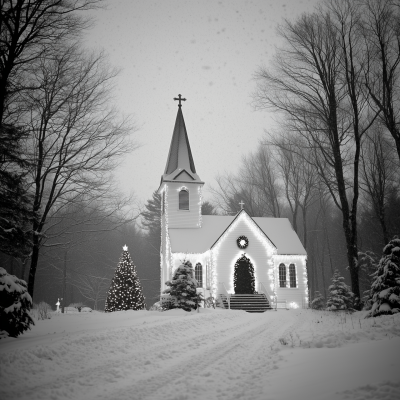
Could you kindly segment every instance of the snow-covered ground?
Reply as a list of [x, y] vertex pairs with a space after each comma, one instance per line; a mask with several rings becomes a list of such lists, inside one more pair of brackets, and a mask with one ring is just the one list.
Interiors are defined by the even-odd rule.
[[55, 314], [50, 320], [38, 321], [32, 329], [16, 339], [8, 338], [0, 340], [0, 399], [83, 399], [211, 400], [216, 399], [272, 400], [385, 399], [400, 399], [400, 315], [385, 316], [374, 319], [363, 319], [364, 313], [358, 312], [350, 316], [330, 312], [306, 310], [270, 311], [263, 314], [251, 314], [240, 311], [201, 309], [200, 313], [172, 310], [167, 312], [145, 311], [129, 311], [104, 314], [100, 312], [68, 314]]

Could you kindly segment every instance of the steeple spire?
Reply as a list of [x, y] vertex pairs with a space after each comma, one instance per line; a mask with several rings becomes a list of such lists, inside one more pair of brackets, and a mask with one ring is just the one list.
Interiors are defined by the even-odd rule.
[[182, 111], [181, 101], [187, 101], [183, 98], [180, 93], [178, 97], [173, 99], [179, 101], [178, 107], [178, 111], [172, 138], [164, 175], [162, 177], [162, 181], [179, 181], [203, 183], [198, 175], [197, 175], [191, 150]]

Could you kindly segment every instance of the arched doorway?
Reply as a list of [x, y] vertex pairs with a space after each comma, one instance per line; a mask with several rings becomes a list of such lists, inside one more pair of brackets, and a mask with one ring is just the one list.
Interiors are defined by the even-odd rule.
[[234, 269], [234, 286], [235, 294], [254, 294], [255, 290], [254, 268], [249, 258], [244, 254], [236, 261]]

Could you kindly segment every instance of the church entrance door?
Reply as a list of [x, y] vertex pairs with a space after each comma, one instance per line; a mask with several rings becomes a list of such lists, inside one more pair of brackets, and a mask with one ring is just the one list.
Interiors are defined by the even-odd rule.
[[255, 290], [254, 268], [249, 258], [245, 256], [245, 253], [236, 261], [234, 271], [234, 286], [235, 294], [254, 294]]

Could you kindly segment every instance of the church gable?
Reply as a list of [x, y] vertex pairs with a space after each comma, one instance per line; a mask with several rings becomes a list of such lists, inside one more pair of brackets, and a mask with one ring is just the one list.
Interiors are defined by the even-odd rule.
[[221, 282], [228, 292], [234, 292], [234, 267], [236, 262], [245, 254], [250, 261], [254, 268], [255, 282], [255, 287], [257, 291], [260, 283], [268, 284], [271, 280], [269, 275], [273, 272], [272, 256], [277, 252], [276, 248], [272, 242], [262, 231], [246, 212], [242, 210], [218, 239], [212, 247], [212, 250], [214, 262], [217, 267], [217, 282]]
[[177, 174], [173, 179], [173, 180], [178, 181], [182, 181], [186, 182], [188, 181], [192, 181], [195, 179], [185, 170], [183, 170]]
[[246, 226], [245, 230], [250, 230], [257, 238], [259, 240], [265, 244], [266, 246], [274, 248], [276, 251], [276, 246], [251, 217], [247, 214], [245, 210], [241, 210], [238, 214], [230, 224], [212, 246], [212, 248], [218, 247], [227, 235], [234, 231], [238, 231], [238, 226]]

